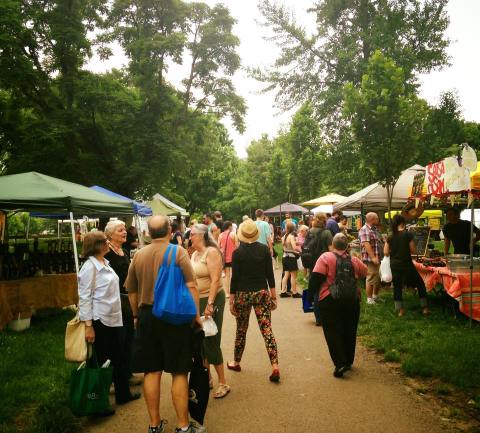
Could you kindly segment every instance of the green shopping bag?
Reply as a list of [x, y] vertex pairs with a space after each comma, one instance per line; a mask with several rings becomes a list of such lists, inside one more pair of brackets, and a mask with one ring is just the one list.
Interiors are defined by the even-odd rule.
[[109, 391], [112, 380], [113, 368], [109, 366], [105, 367], [99, 367], [94, 348], [91, 357], [87, 361], [82, 363], [78, 368], [72, 371], [70, 385], [70, 406], [73, 413], [77, 416], [85, 416], [97, 414], [105, 412], [110, 408], [109, 395]]

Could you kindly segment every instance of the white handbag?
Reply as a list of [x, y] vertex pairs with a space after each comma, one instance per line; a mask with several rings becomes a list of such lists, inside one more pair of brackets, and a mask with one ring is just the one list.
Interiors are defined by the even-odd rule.
[[[85, 322], [81, 321], [79, 315], [79, 309], [77, 306], [75, 317], [69, 321], [67, 323], [65, 335], [65, 358], [67, 361], [78, 362], [82, 362], [87, 360], [88, 351], [87, 344], [85, 337]], [[91, 285], [91, 297], [94, 294], [96, 282], [96, 269], [94, 266], [94, 272]]]
[[205, 318], [207, 317], [201, 315], [201, 319], [203, 328], [205, 335], [205, 337], [209, 337], [214, 336], [218, 333], [218, 329], [216, 324], [212, 317]]
[[381, 281], [385, 283], [391, 283], [393, 278], [392, 275], [390, 264], [390, 257], [385, 255], [381, 262], [380, 267], [380, 271]]

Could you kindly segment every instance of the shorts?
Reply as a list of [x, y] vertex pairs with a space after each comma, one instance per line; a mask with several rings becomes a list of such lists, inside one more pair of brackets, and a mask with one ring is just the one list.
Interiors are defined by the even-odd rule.
[[143, 307], [139, 309], [137, 327], [133, 350], [133, 359], [132, 372], [139, 373], [159, 372], [163, 371], [174, 374], [186, 374], [192, 369], [193, 345], [193, 332], [190, 324], [178, 325], [173, 325], [156, 318], [152, 313], [152, 307]]
[[293, 257], [289, 257], [287, 256], [282, 258], [282, 263], [283, 269], [285, 272], [290, 271], [298, 271], [298, 267], [297, 258]]
[[368, 270], [366, 280], [366, 284], [372, 286], [376, 288], [380, 287], [381, 282], [380, 278], [380, 274], [379, 272], [380, 266], [370, 262], [366, 263]]

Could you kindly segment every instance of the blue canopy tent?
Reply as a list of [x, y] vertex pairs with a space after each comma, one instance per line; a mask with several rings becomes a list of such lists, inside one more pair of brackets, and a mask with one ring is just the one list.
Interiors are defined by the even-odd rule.
[[133, 201], [134, 210], [135, 214], [136, 214], [142, 217], [152, 216], [152, 209], [147, 205], [143, 203], [135, 201], [131, 199], [109, 190], [100, 186], [95, 185], [96, 186], [89, 187], [94, 190], [119, 199], [128, 200]]

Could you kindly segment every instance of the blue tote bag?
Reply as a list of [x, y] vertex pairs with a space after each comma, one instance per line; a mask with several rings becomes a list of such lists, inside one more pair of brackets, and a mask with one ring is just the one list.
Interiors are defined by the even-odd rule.
[[[176, 263], [176, 258], [178, 246], [169, 244], [164, 255], [163, 262], [159, 270], [154, 289], [154, 302], [152, 312], [154, 316], [168, 323], [175, 325], [179, 325], [189, 323], [196, 317], [197, 311], [195, 302], [185, 282], [182, 270]], [[167, 260], [171, 255], [170, 262]]]

